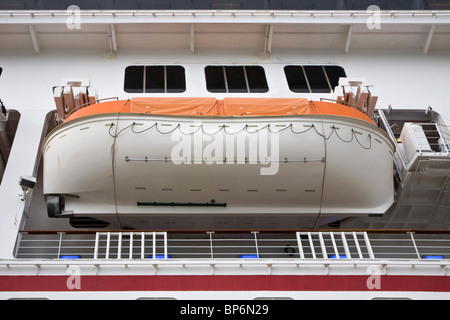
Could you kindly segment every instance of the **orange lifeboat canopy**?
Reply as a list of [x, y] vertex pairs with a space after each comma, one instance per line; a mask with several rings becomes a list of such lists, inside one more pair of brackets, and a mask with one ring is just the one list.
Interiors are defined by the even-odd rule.
[[134, 98], [127, 100], [121, 100], [104, 102], [95, 104], [79, 109], [67, 117], [66, 122], [76, 119], [99, 114], [131, 113], [142, 114], [174, 115], [191, 116], [265, 116], [298, 115], [330, 115], [354, 118], [369, 122], [374, 124], [370, 117], [360, 110], [342, 104], [322, 101], [312, 101], [302, 98], [225, 98], [221, 101], [214, 98], [194, 98]]

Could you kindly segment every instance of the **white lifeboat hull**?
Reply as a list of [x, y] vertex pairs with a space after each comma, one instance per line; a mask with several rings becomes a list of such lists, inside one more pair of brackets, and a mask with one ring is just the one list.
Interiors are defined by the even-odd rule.
[[259, 117], [198, 117], [132, 114], [101, 114], [70, 121], [56, 128], [46, 139], [43, 150], [44, 164], [44, 195], [57, 203], [49, 204], [49, 216], [86, 216], [103, 219], [118, 217], [129, 226], [134, 218], [140, 221], [160, 217], [205, 217], [205, 222], [217, 216], [237, 217], [259, 216], [272, 217], [285, 216], [310, 218], [309, 223], [319, 215], [340, 217], [358, 215], [383, 214], [394, 202], [392, 156], [394, 149], [387, 135], [374, 125], [357, 119], [328, 115], [315, 115]]

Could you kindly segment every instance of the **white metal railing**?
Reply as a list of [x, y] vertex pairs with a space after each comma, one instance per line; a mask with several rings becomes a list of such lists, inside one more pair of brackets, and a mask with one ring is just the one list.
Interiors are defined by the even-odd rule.
[[[107, 259], [115, 258], [120, 259], [124, 258], [133, 259], [135, 253], [138, 253], [138, 257], [141, 259], [149, 258], [153, 259], [160, 258], [168, 259], [167, 250], [167, 232], [97, 232], [95, 238], [94, 253], [93, 258], [96, 259], [102, 258]], [[163, 244], [162, 248], [163, 252], [162, 255], [158, 255], [157, 239], [158, 237], [162, 238]], [[146, 242], [151, 241], [151, 245], [146, 247]], [[147, 257], [150, 252], [152, 254]], [[116, 242], [115, 246], [112, 245]], [[105, 243], [101, 245], [103, 241]]]
[[19, 234], [16, 252], [16, 259], [54, 259], [75, 258], [105, 260], [138, 260], [161, 259], [173, 260], [212, 259], [216, 260], [245, 258], [262, 259], [299, 259], [304, 261], [330, 259], [344, 260], [401, 259], [422, 259], [426, 256], [432, 256], [450, 260], [450, 231], [431, 232], [391, 231], [316, 231], [304, 231], [266, 232], [262, 231], [216, 232], [211, 231], [199, 232], [138, 232], [134, 231], [64, 232], [28, 232], [24, 231]]
[[[333, 257], [339, 259], [343, 258], [350, 259], [355, 258], [361, 259], [366, 258], [374, 259], [375, 258], [370, 241], [366, 232], [297, 232], [296, 234], [300, 257], [302, 259], [308, 258], [305, 252], [305, 248], [302, 242], [302, 236], [306, 238], [307, 236], [307, 246], [311, 255], [311, 258], [315, 259], [321, 256], [321, 258], [325, 259]], [[320, 252], [316, 252], [316, 246], [313, 241], [318, 239]], [[327, 251], [326, 239], [328, 237], [332, 247]], [[342, 243], [339, 245], [338, 240]]]

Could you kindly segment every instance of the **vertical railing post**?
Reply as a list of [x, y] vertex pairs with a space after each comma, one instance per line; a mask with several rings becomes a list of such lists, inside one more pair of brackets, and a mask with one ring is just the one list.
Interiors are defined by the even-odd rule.
[[346, 258], [351, 259], [351, 256], [348, 244], [346, 239], [345, 232], [341, 232], [341, 238], [343, 243], [345, 254], [346, 254]]
[[144, 259], [145, 241], [145, 233], [143, 232], [141, 232], [141, 259]]
[[301, 236], [300, 232], [296, 232], [297, 242], [298, 247], [299, 251], [300, 258], [303, 259], [305, 258], [302, 244], [301, 240]]
[[369, 257], [370, 259], [374, 259], [375, 258], [373, 253], [369, 238], [368, 239], [368, 235], [367, 232], [364, 231], [363, 233], [366, 246], [368, 251]]
[[353, 238], [355, 243], [359, 258], [362, 259], [363, 259], [363, 255], [360, 247], [358, 238], [357, 237], [357, 233], [353, 231]]
[[96, 232], [95, 240], [94, 253], [94, 259], [98, 259], [99, 242], [100, 233], [98, 232]]
[[164, 259], [167, 259], [168, 257], [167, 241], [167, 232], [165, 232], [163, 233], [164, 239]]
[[256, 252], [257, 258], [261, 257], [259, 255], [259, 251], [257, 237], [257, 233], [260, 233], [257, 231], [253, 231], [252, 232], [254, 235], [255, 242]]
[[311, 232], [308, 232], [308, 237], [311, 250], [313, 258], [314, 259], [316, 259], [316, 256], [313, 242]]
[[109, 232], [107, 232], [106, 247], [105, 259], [109, 259], [110, 241], [110, 237], [111, 233]]
[[129, 252], [129, 259], [132, 259], [133, 255], [133, 244], [134, 240], [133, 237], [134, 233], [132, 232], [130, 232], [130, 236], [129, 239], [130, 237]]
[[318, 232], [320, 245], [321, 245], [322, 256], [325, 260], [326, 259], [328, 258], [325, 244], [323, 237], [323, 236], [322, 232]]
[[117, 259], [121, 259], [122, 242], [122, 232], [119, 232], [118, 235], [118, 248]]
[[57, 257], [59, 259], [61, 255], [60, 253], [61, 253], [62, 240], [63, 234], [61, 231], [59, 234], [60, 237], [59, 238], [58, 248]]
[[415, 251], [417, 255], [417, 258], [420, 259], [420, 254], [417, 247], [413, 234], [413, 232], [408, 232], [410, 235]]
[[206, 232], [209, 234], [210, 249], [210, 253], [211, 259], [214, 259], [213, 249], [212, 234], [215, 232], [211, 231]]
[[152, 258], [155, 259], [156, 259], [157, 252], [156, 249], [156, 232], [153, 232], [153, 254]]
[[330, 232], [330, 236], [332, 243], [336, 258], [336, 259], [340, 259], [340, 257], [337, 247], [334, 236], [334, 233], [332, 232]]

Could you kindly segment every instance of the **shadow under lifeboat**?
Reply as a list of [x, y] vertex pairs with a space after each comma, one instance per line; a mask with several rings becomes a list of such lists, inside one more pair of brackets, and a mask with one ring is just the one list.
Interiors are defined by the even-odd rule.
[[341, 219], [345, 217], [384, 213], [394, 203], [393, 180], [393, 161], [394, 145], [385, 132], [380, 129], [366, 113], [342, 103], [285, 98], [225, 98], [221, 100], [213, 98], [133, 98], [128, 100], [120, 100], [96, 103], [75, 110], [46, 137], [43, 148], [44, 172], [44, 192], [50, 217], [84, 218], [129, 228], [256, 228], [309, 228], [318, 223]]

